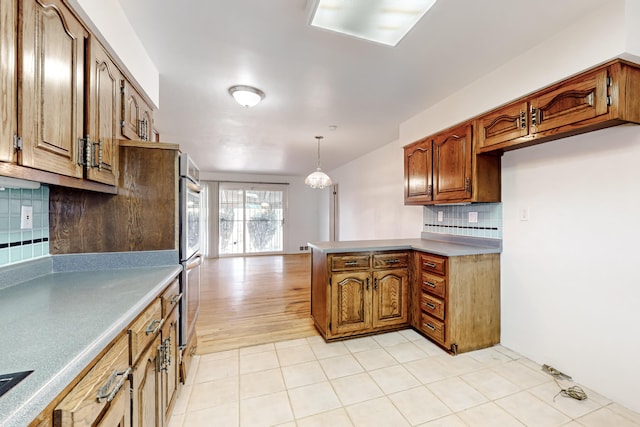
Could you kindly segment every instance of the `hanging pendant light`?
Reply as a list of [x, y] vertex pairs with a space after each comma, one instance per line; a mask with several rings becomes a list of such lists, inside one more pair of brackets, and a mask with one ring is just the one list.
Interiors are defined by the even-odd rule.
[[320, 142], [323, 136], [316, 136], [318, 149], [317, 147], [317, 169], [309, 175], [307, 177], [305, 180], [305, 184], [310, 186], [312, 188], [324, 189], [324, 188], [332, 185], [332, 181], [330, 177], [321, 170], [320, 163]]

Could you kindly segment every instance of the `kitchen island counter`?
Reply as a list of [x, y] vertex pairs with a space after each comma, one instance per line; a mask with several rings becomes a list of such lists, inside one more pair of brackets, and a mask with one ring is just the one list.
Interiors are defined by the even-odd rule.
[[323, 253], [340, 253], [370, 251], [412, 250], [445, 256], [460, 256], [486, 254], [501, 253], [502, 247], [500, 239], [494, 239], [447, 235], [443, 235], [432, 233], [422, 233], [422, 237], [414, 239], [393, 239], [326, 242], [310, 242], [308, 246]]
[[52, 268], [49, 273], [0, 289], [0, 323], [2, 327], [2, 351], [0, 355], [0, 374], [5, 374], [32, 370], [34, 371], [0, 398], [0, 427], [25, 426], [30, 422], [88, 366], [112, 340], [122, 332], [139, 313], [159, 295], [161, 291], [175, 279], [182, 268], [179, 264], [159, 265], [140, 263], [146, 267], [128, 266], [113, 269], [109, 268], [109, 257], [105, 258], [104, 269], [89, 265], [79, 271], [56, 271], [55, 265], [63, 265], [74, 257], [58, 258], [56, 262], [50, 257], [32, 263], [24, 263], [26, 268], [46, 270], [49, 262]]

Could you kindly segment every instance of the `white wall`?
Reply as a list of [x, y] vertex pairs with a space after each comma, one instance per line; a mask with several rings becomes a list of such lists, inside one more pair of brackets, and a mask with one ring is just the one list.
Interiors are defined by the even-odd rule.
[[154, 106], [159, 107], [159, 72], [151, 60], [123, 11], [118, 0], [69, 0], [70, 4], [77, 12], [94, 33], [99, 34], [101, 40], [110, 53], [121, 61], [129, 78], [134, 79], [145, 93]]
[[[508, 153], [503, 158], [502, 180], [503, 184], [504, 250], [501, 258], [502, 274], [502, 343], [539, 363], [547, 363], [574, 377], [576, 381], [636, 411], [640, 411], [637, 388], [640, 376], [637, 359], [640, 352], [640, 334], [636, 331], [640, 321], [640, 273], [637, 267], [637, 246], [640, 241], [640, 229], [637, 225], [640, 208], [637, 185], [640, 181], [640, 126], [630, 125], [590, 133]], [[530, 208], [530, 221], [519, 222], [518, 210], [525, 207]]]
[[247, 174], [225, 173], [201, 172], [200, 177], [202, 181], [262, 182], [267, 183], [287, 183], [288, 215], [285, 219], [285, 236], [284, 249], [285, 253], [301, 253], [298, 247], [303, 246], [312, 241], [321, 241], [320, 232], [318, 228], [319, 218], [319, 209], [320, 197], [318, 191], [310, 188], [304, 184], [304, 177], [294, 176], [259, 175]]
[[[539, 363], [548, 363], [573, 376], [575, 380], [636, 411], [640, 411], [636, 385], [640, 383], [640, 372], [636, 361], [640, 346], [636, 327], [640, 322], [637, 262], [635, 251], [640, 234], [633, 226], [637, 221], [640, 145], [640, 127], [633, 125], [604, 130], [509, 153], [503, 157], [504, 250], [502, 256], [502, 343]], [[352, 206], [354, 210], [343, 214], [342, 238], [359, 239], [397, 236], [411, 227], [405, 224], [400, 232], [397, 228], [403, 217], [412, 217], [418, 231], [422, 216], [404, 212], [409, 207], [395, 209], [402, 195], [402, 155], [401, 146], [615, 57], [640, 58], [637, 23], [640, 19], [638, 0], [612, 0], [604, 7], [587, 16], [577, 17], [564, 31], [509, 62], [443, 101], [400, 124], [400, 140], [329, 173], [340, 185], [343, 211]], [[516, 220], [518, 207], [531, 208], [531, 220], [525, 224]], [[389, 215], [377, 206], [393, 206]]]
[[418, 238], [422, 229], [422, 206], [404, 206], [403, 191], [403, 151], [398, 142], [394, 141], [330, 172], [331, 179], [339, 186], [339, 240], [381, 239], [386, 238]]

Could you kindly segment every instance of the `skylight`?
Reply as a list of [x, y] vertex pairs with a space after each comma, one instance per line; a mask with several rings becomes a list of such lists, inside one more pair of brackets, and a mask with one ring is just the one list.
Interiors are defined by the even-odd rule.
[[434, 4], [437, 0], [318, 0], [316, 6], [310, 25], [391, 46], [396, 46], [410, 30]]

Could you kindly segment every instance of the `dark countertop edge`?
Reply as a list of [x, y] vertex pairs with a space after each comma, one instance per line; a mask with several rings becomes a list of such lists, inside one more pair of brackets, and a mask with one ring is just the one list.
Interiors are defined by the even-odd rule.
[[96, 356], [124, 330], [148, 304], [152, 302], [160, 293], [182, 270], [182, 265], [175, 265], [159, 283], [148, 291], [147, 294], [130, 307], [128, 311], [118, 319], [106, 330], [100, 335], [87, 347], [67, 363], [66, 367], [62, 369], [29, 398], [23, 401], [21, 405], [5, 418], [0, 420], [0, 426], [4, 427], [19, 426], [27, 424], [37, 417], [67, 386], [72, 381], [94, 360]]

